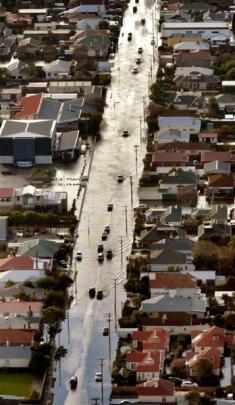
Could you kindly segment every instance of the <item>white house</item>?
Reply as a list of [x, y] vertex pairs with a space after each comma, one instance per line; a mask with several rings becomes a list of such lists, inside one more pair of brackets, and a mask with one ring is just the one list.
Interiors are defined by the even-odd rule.
[[8, 71], [12, 79], [21, 80], [27, 78], [27, 75], [24, 74], [23, 69], [25, 69], [28, 65], [18, 59], [16, 59], [12, 58], [11, 61], [4, 66]]
[[28, 346], [0, 346], [0, 368], [26, 368], [28, 367], [31, 356], [31, 348]]
[[188, 144], [190, 137], [190, 133], [188, 129], [184, 130], [178, 129], [167, 129], [163, 128], [156, 133], [155, 133], [154, 137], [154, 141], [160, 144], [168, 143], [177, 141], [178, 142], [187, 142]]
[[188, 34], [200, 35], [203, 40], [210, 41], [212, 45], [214, 45], [229, 42], [230, 37], [230, 33], [229, 24], [226, 22], [213, 21], [195, 22], [192, 21], [188, 22], [184, 22], [178, 21], [180, 22], [166, 22], [162, 24], [161, 35], [163, 42], [173, 35], [177, 34], [181, 34], [185, 35]]
[[63, 61], [59, 59], [57, 59], [50, 63], [45, 65], [43, 68], [45, 72], [47, 80], [48, 79], [59, 79], [66, 78], [67, 80], [69, 73], [70, 75], [70, 69], [71, 65], [70, 62]]
[[170, 296], [177, 295], [183, 297], [190, 297], [197, 296], [200, 291], [197, 287], [197, 281], [188, 273], [184, 274], [180, 272], [161, 272], [157, 273], [149, 273], [149, 285], [150, 289], [151, 297], [153, 297], [164, 294], [164, 293], [168, 292]]
[[158, 123], [160, 130], [164, 129], [165, 131], [169, 129], [177, 129], [184, 133], [184, 134], [188, 132], [191, 134], [196, 134], [200, 132], [201, 126], [201, 120], [198, 118], [191, 116], [159, 116]]

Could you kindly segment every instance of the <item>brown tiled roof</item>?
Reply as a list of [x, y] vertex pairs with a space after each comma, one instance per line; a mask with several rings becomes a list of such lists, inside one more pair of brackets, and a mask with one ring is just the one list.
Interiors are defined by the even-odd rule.
[[14, 188], [0, 188], [0, 198], [9, 198], [13, 197]]
[[197, 284], [196, 280], [189, 274], [178, 273], [170, 272], [160, 272], [155, 274], [155, 279], [153, 280], [150, 279], [149, 283], [150, 285], [150, 289], [156, 288], [163, 289], [163, 288], [167, 289], [188, 288], [194, 288], [198, 285]]
[[163, 379], [154, 379], [146, 382], [142, 384], [137, 385], [137, 389], [138, 395], [145, 396], [173, 396], [175, 387], [174, 383]]
[[1, 329], [0, 332], [0, 345], [7, 345], [5, 344], [14, 345], [31, 345], [35, 331], [36, 330], [26, 329]]
[[227, 152], [220, 151], [216, 152], [212, 151], [214, 152], [204, 152], [201, 157], [201, 161], [204, 162], [208, 162], [218, 160], [218, 161], [231, 162], [235, 162], [235, 155], [231, 153]]
[[12, 257], [1, 259], [0, 260], [0, 273], [1, 271], [16, 270], [33, 270], [34, 268], [34, 266], [33, 261], [31, 257], [21, 256], [15, 256], [17, 257]]
[[176, 151], [192, 150], [207, 151], [211, 151], [211, 146], [208, 144], [200, 142], [189, 143], [181, 142], [173, 142], [171, 143], [159, 144], [158, 146], [158, 150]]
[[19, 104], [22, 108], [22, 110], [21, 111], [16, 113], [15, 116], [16, 119], [21, 119], [29, 116], [33, 116], [38, 113], [41, 102], [43, 98], [43, 94], [41, 93], [38, 94], [24, 97], [20, 99]]
[[40, 312], [42, 305], [42, 303], [41, 302], [21, 301], [13, 301], [9, 302], [0, 302], [0, 313], [23, 313], [27, 314], [29, 311], [36, 312]]
[[232, 173], [226, 174], [218, 173], [220, 174], [213, 174], [209, 176], [208, 177], [208, 186], [211, 187], [233, 187], [234, 185], [234, 180], [233, 175]]
[[197, 346], [198, 347], [219, 347], [224, 346], [225, 336], [224, 329], [216, 326], [213, 326], [207, 330], [200, 333], [193, 339], [192, 344]]
[[145, 358], [146, 354], [142, 352], [139, 352], [135, 351], [137, 352], [128, 353], [126, 357], [126, 363], [132, 362], [137, 363], [139, 363]]
[[176, 59], [185, 60], [210, 60], [211, 62], [212, 58], [209, 52], [210, 51], [204, 50], [195, 50], [197, 51], [189, 52], [181, 52], [175, 56]]
[[188, 163], [189, 161], [189, 157], [187, 156], [182, 152], [156, 152], [152, 157], [152, 162], [160, 163], [169, 162], [184, 162]]
[[218, 133], [216, 132], [201, 132], [198, 134], [199, 138], [214, 138], [218, 137]]

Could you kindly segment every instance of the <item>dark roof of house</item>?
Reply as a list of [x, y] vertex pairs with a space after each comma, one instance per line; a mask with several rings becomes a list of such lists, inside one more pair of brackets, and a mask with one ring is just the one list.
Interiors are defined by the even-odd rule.
[[207, 152], [211, 151], [211, 146], [208, 144], [200, 142], [193, 142], [189, 143], [183, 142], [177, 142], [176, 140], [176, 142], [161, 144], [163, 145], [158, 145], [158, 150], [177, 151], [209, 151]]
[[79, 132], [78, 130], [76, 131], [63, 132], [59, 140], [58, 146], [57, 149], [58, 151], [62, 151], [71, 150], [75, 149], [78, 141], [79, 136]]
[[189, 161], [189, 156], [184, 154], [183, 152], [157, 152], [152, 155], [152, 162], [157, 163], [173, 162], [172, 163], [172, 164], [176, 162], [180, 162], [179, 163], [183, 162], [188, 163]]
[[172, 249], [166, 248], [162, 250], [157, 250], [151, 251], [151, 253], [150, 264], [169, 265], [178, 265], [185, 264], [187, 261], [187, 255], [178, 251]]
[[177, 234], [177, 229], [176, 227], [166, 226], [162, 226], [161, 228], [158, 226], [153, 226], [150, 230], [148, 229], [142, 231], [140, 237], [141, 235], [141, 240], [145, 242], [156, 242], [160, 240], [164, 237], [163, 235]]
[[55, 242], [47, 240], [39, 239], [31, 239], [33, 240], [26, 241], [22, 243], [18, 250], [17, 255], [20, 256], [43, 257], [53, 257], [55, 252], [59, 251], [59, 245]]
[[189, 239], [180, 239], [174, 238], [176, 239], [163, 239], [158, 242], [154, 242], [150, 247], [151, 250], [161, 250], [166, 248], [171, 249], [178, 251], [191, 251], [193, 248], [195, 244], [195, 242]]
[[166, 396], [164, 397], [170, 396], [170, 397], [174, 396], [175, 384], [172, 382], [163, 379], [155, 378], [157, 379], [149, 380], [148, 381], [141, 384], [137, 385], [137, 389], [138, 395], [145, 396]]
[[194, 172], [190, 170], [188, 171], [179, 170], [175, 170], [175, 171], [167, 175], [162, 176], [161, 183], [172, 184], [189, 185], [195, 185], [196, 183], [196, 176]]
[[176, 207], [170, 206], [161, 214], [160, 219], [160, 220], [162, 224], [167, 223], [176, 222], [180, 222], [182, 218], [182, 208], [180, 207]]
[[212, 174], [208, 176], [208, 187], [234, 187], [234, 180], [233, 173], [225, 174], [220, 173], [216, 174]]
[[235, 160], [235, 155], [229, 152], [217, 151], [216, 152], [212, 151], [213, 152], [203, 152], [201, 157], [201, 161], [204, 162], [209, 162], [217, 160], [219, 161], [228, 162], [234, 162]]
[[214, 224], [206, 226], [203, 224], [199, 225], [198, 230], [198, 238], [202, 239], [206, 239], [212, 234], [226, 235], [230, 235], [230, 227], [226, 224], [218, 224], [214, 223]]

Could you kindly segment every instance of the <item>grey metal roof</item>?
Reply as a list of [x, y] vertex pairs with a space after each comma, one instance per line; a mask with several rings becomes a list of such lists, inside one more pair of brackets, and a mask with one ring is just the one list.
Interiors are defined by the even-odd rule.
[[0, 346], [0, 358], [5, 359], [30, 359], [31, 355], [31, 348], [28, 346]]
[[76, 148], [79, 136], [79, 131], [68, 131], [70, 132], [66, 132], [62, 133], [58, 146], [57, 150], [59, 151], [63, 151], [72, 149]]
[[209, 162], [204, 165], [204, 172], [207, 173], [211, 172], [212, 171], [217, 171], [219, 173], [220, 171], [230, 173], [230, 164], [226, 162], [220, 161], [216, 160], [218, 161], [215, 161]]
[[169, 206], [162, 214], [160, 218], [161, 223], [166, 223], [177, 222], [181, 221], [182, 217], [182, 209], [181, 207], [177, 207]]
[[176, 239], [164, 239], [156, 243], [153, 243], [150, 247], [151, 250], [158, 250], [169, 249], [177, 251], [188, 251], [190, 252], [193, 248], [195, 244], [195, 242], [189, 239], [178, 239], [174, 238]]
[[196, 183], [196, 177], [195, 173], [190, 170], [189, 171], [177, 170], [179, 171], [174, 171], [176, 172], [165, 176], [162, 176], [162, 183], [171, 184], [178, 184], [182, 185], [186, 184], [195, 185]]
[[78, 120], [80, 120], [79, 119], [81, 115], [81, 109], [83, 105], [84, 99], [82, 98], [72, 100], [64, 102], [60, 111], [58, 122], [60, 123], [67, 122], [72, 122]]
[[172, 249], [166, 248], [165, 249], [152, 251], [151, 254], [150, 264], [169, 265], [177, 265], [186, 264], [187, 260], [187, 255], [178, 251]]
[[60, 109], [62, 104], [61, 102], [57, 100], [53, 100], [46, 98], [45, 97], [42, 101], [38, 115], [38, 118], [41, 119], [50, 119], [57, 120]]
[[142, 307], [143, 311], [148, 312], [196, 312], [203, 313], [206, 308], [205, 302], [201, 299], [184, 298], [176, 295], [172, 297], [167, 295], [161, 295], [142, 302]]
[[36, 134], [43, 136], [49, 137], [51, 136], [53, 131], [52, 130], [55, 123], [53, 120], [5, 120], [2, 125], [2, 126], [0, 130], [0, 136], [3, 137], [7, 137], [14, 136], [18, 135], [26, 137], [28, 134], [28, 136], [32, 136]]

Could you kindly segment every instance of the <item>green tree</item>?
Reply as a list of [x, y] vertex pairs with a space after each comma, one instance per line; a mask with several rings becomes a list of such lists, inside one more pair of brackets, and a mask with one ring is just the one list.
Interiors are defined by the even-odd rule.
[[213, 366], [212, 362], [208, 359], [206, 358], [202, 358], [197, 361], [194, 367], [195, 374], [196, 374], [199, 381], [201, 384], [203, 381], [207, 381], [211, 379], [213, 375]]
[[64, 292], [62, 291], [60, 291], [48, 290], [44, 298], [44, 303], [46, 307], [53, 306], [63, 307], [65, 298]]
[[229, 329], [234, 329], [235, 325], [235, 312], [231, 311], [226, 311], [224, 314], [224, 319], [225, 327]]
[[38, 288], [46, 289], [47, 290], [51, 290], [56, 289], [58, 283], [56, 281], [52, 276], [46, 276], [37, 280], [36, 284]]
[[64, 310], [58, 307], [52, 306], [50, 306], [47, 308], [42, 309], [42, 321], [47, 324], [52, 325], [58, 325], [59, 323], [60, 322], [64, 320], [65, 318]]
[[230, 69], [227, 71], [227, 78], [231, 80], [234, 80], [235, 78], [235, 67]]
[[10, 75], [7, 69], [5, 68], [0, 68], [0, 85], [5, 85], [10, 79]]
[[199, 405], [200, 401], [200, 393], [196, 391], [191, 391], [186, 394], [185, 399], [187, 399], [189, 401], [189, 405]]
[[43, 353], [39, 351], [32, 351], [31, 359], [29, 364], [29, 368], [36, 374], [43, 374], [49, 365], [50, 363], [50, 356], [46, 355]]

